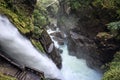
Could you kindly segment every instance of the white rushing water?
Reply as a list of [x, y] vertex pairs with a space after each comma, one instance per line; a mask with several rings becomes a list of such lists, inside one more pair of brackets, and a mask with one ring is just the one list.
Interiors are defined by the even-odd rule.
[[[69, 55], [69, 52], [67, 48], [67, 45], [62, 46], [58, 45], [56, 41], [52, 40], [54, 41], [56, 46], [64, 51], [63, 52], [61, 55], [63, 60], [62, 65], [63, 63], [63, 66], [61, 72], [60, 71], [52, 61], [52, 60], [48, 58], [48, 57], [41, 52], [40, 52], [34, 48], [30, 41], [21, 35], [18, 30], [14, 27], [6, 17], [2, 16], [0, 16], [0, 46], [6, 53], [4, 54], [10, 57], [10, 58], [14, 60], [22, 66], [31, 68], [37, 70], [41, 72], [44, 72], [46, 78], [55, 78], [63, 80], [97, 80], [101, 80], [102, 74], [88, 67], [85, 60], [81, 59], [77, 59], [76, 57], [72, 56]], [[48, 30], [48, 32], [49, 34], [55, 32], [55, 31]], [[65, 79], [62, 79], [64, 78], [62, 76], [63, 74]], [[58, 29], [57, 31], [59, 31]], [[61, 73], [62, 71], [62, 74]]]
[[22, 36], [19, 32], [10, 22], [5, 16], [1, 16], [0, 14], [0, 48], [1, 46], [2, 50], [6, 52], [6, 53], [2, 55], [6, 55], [8, 56], [12, 59], [18, 63], [22, 66], [24, 67], [28, 67], [36, 70], [42, 72], [44, 72], [46, 78], [50, 78], [54, 79], [55, 78], [64, 80], [62, 78], [61, 72], [60, 71], [52, 61], [52, 60], [47, 57], [47, 56], [35, 49], [29, 40]]
[[[62, 65], [63, 66], [61, 72], [62, 70], [62, 74], [64, 75], [65, 80], [101, 80], [102, 74], [101, 73], [94, 70], [88, 67], [86, 63], [86, 60], [82, 59], [78, 59], [74, 56], [69, 55], [69, 51], [68, 51], [66, 43], [64, 46], [62, 46], [58, 45], [56, 41], [52, 39], [54, 42], [56, 47], [62, 49], [63, 51], [63, 53], [61, 55], [63, 60]], [[50, 28], [48, 31], [49, 35], [51, 33], [53, 33], [57, 31], [52, 31]], [[53, 36], [50, 37], [53, 38]]]

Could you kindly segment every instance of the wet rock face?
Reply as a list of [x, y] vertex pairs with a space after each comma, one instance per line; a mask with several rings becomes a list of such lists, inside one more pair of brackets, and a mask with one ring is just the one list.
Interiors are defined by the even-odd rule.
[[53, 43], [50, 37], [46, 31], [45, 29], [41, 35], [40, 39], [39, 40], [43, 46], [45, 51], [49, 58], [50, 57], [52, 59], [57, 66], [57, 67], [61, 69], [62, 65], [62, 59], [59, 52], [53, 44]]
[[69, 54], [78, 57], [76, 58], [81, 58], [86, 59], [87, 63], [88, 66], [92, 68], [99, 68], [101, 64], [99, 54], [97, 54], [96, 45], [93, 40], [89, 39], [89, 38], [77, 33], [78, 32], [70, 31], [70, 36], [68, 38], [68, 44]]
[[58, 42], [59, 45], [64, 45], [64, 41], [66, 38], [64, 34], [65, 33], [58, 31], [60, 32], [54, 32], [49, 35], [53, 36], [53, 39]]
[[[76, 56], [78, 58], [83, 58], [87, 60], [87, 64], [92, 68], [100, 68], [101, 64], [102, 64], [100, 60], [100, 57], [97, 51], [97, 46], [94, 41], [94, 37], [96, 36], [98, 32], [103, 31], [104, 31], [104, 28], [103, 23], [102, 23], [97, 19], [94, 17], [93, 13], [93, 9], [90, 7], [85, 8], [87, 9], [79, 9], [81, 10], [74, 12], [76, 13], [72, 12], [70, 12], [75, 14], [73, 14], [67, 15], [67, 16], [63, 14], [59, 14], [58, 23], [58, 25], [61, 31], [64, 31], [66, 33], [68, 42], [67, 44], [68, 46], [69, 54], [72, 55]], [[62, 10], [65, 4], [63, 5], [61, 5]], [[59, 21], [62, 20], [61, 22]]]
[[64, 33], [60, 32], [56, 32], [49, 34], [52, 36], [58, 37], [62, 39], [64, 39], [65, 38]]
[[[59, 11], [62, 11], [58, 13], [59, 16], [58, 21], [58, 25], [60, 29], [61, 30], [65, 32], [67, 34], [68, 38], [67, 37], [68, 41], [68, 47], [70, 54], [75, 56], [79, 58], [83, 58], [87, 60], [88, 64], [88, 65], [93, 67], [94, 66], [100, 67], [102, 64], [102, 63], [104, 60], [101, 61], [101, 57], [102, 58], [99, 53], [100, 53], [101, 49], [97, 48], [98, 46], [99, 48], [99, 44], [95, 42], [95, 39], [94, 39], [98, 33], [106, 30], [106, 28], [105, 24], [107, 24], [109, 20], [105, 18], [101, 17], [104, 15], [99, 14], [101, 15], [96, 15], [94, 14], [96, 11], [93, 7], [89, 6], [85, 8], [81, 8], [75, 11], [73, 10], [71, 10], [70, 14], [66, 16], [64, 13], [65, 13], [64, 5], [65, 6], [68, 4], [62, 4]], [[72, 25], [66, 24], [68, 23], [66, 19], [68, 19], [69, 22], [73, 24]], [[74, 19], [74, 20], [71, 19], [72, 15]], [[64, 14], [59, 14], [59, 13], [63, 13]], [[61, 22], [59, 21], [62, 20]], [[76, 24], [73, 23], [75, 22]]]
[[120, 49], [120, 42], [116, 40], [113, 36], [107, 33], [103, 32], [100, 33], [96, 36], [95, 41], [97, 45], [97, 50], [98, 48], [101, 59], [101, 62], [104, 64], [111, 61], [112, 60], [114, 55], [116, 52], [117, 51]]

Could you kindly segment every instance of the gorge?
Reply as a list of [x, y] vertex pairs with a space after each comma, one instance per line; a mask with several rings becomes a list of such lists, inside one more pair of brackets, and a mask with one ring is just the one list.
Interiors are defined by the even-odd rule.
[[[55, 65], [51, 60], [47, 58], [47, 56], [40, 52], [40, 53], [36, 50], [28, 40], [19, 33], [17, 29], [13, 26], [5, 16], [0, 16], [0, 46], [4, 53], [5, 54], [0, 54], [10, 58], [7, 61], [12, 60], [11, 62], [19, 67], [24, 69], [26, 67], [33, 69], [36, 69], [34, 70], [44, 72], [45, 77], [48, 78], [58, 79], [65, 80], [74, 80], [72, 79], [79, 80], [97, 80], [101, 80], [101, 78], [102, 74], [91, 69], [87, 66], [86, 61], [82, 59], [78, 59], [75, 57], [69, 55], [68, 52], [67, 45], [59, 46], [63, 51], [62, 55], [61, 55], [63, 60], [62, 64], [63, 64], [61, 71], [62, 72], [59, 71]], [[62, 78], [62, 76], [63, 74], [65, 79]], [[49, 33], [51, 33], [49, 29], [48, 32]], [[55, 45], [58, 46], [58, 45], [59, 44]], [[54, 40], [53, 41], [56, 43]], [[54, 30], [53, 32], [55, 32]], [[44, 63], [45, 62], [47, 63]], [[51, 72], [53, 73], [50, 73]]]
[[8, 0], [10, 1], [4, 0], [0, 0], [0, 80], [119, 80], [120, 78], [120, 26], [120, 6], [119, 8], [120, 1], [110, 0], [70, 0]]
[[[63, 60], [62, 63], [62, 67], [61, 71], [64, 76], [65, 80], [101, 80], [102, 76], [102, 73], [99, 71], [97, 71], [88, 67], [87, 63], [86, 65], [86, 60], [82, 59], [78, 59], [77, 57], [69, 55], [69, 51], [67, 47], [67, 46], [66, 42], [64, 45], [60, 45], [52, 38], [55, 36], [51, 36], [51, 37], [54, 42], [56, 47], [60, 48], [60, 49], [64, 51], [61, 53], [61, 55]], [[56, 31], [52, 31], [50, 28], [48, 31], [49, 35], [50, 34], [57, 32], [61, 32], [60, 31], [58, 28]]]

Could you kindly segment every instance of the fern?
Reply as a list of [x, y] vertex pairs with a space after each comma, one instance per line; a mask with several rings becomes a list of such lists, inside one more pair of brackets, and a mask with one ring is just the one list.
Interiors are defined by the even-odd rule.
[[112, 22], [108, 24], [108, 29], [112, 30], [116, 30], [116, 31], [120, 30], [120, 21], [116, 22]]
[[107, 23], [108, 28], [114, 36], [118, 39], [120, 39], [120, 21], [116, 21], [118, 22], [112, 22], [108, 24]]

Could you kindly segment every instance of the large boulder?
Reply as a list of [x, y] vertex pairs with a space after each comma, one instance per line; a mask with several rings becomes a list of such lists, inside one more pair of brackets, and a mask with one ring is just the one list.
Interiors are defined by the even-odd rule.
[[[51, 39], [46, 30], [44, 30], [43, 33], [42, 33], [40, 38], [39, 39], [39, 40], [43, 46], [45, 51], [50, 58], [54, 61], [58, 68], [61, 68], [62, 66], [62, 59], [59, 52], [53, 44], [52, 40]], [[51, 48], [51, 49], [50, 50], [50, 48]]]

